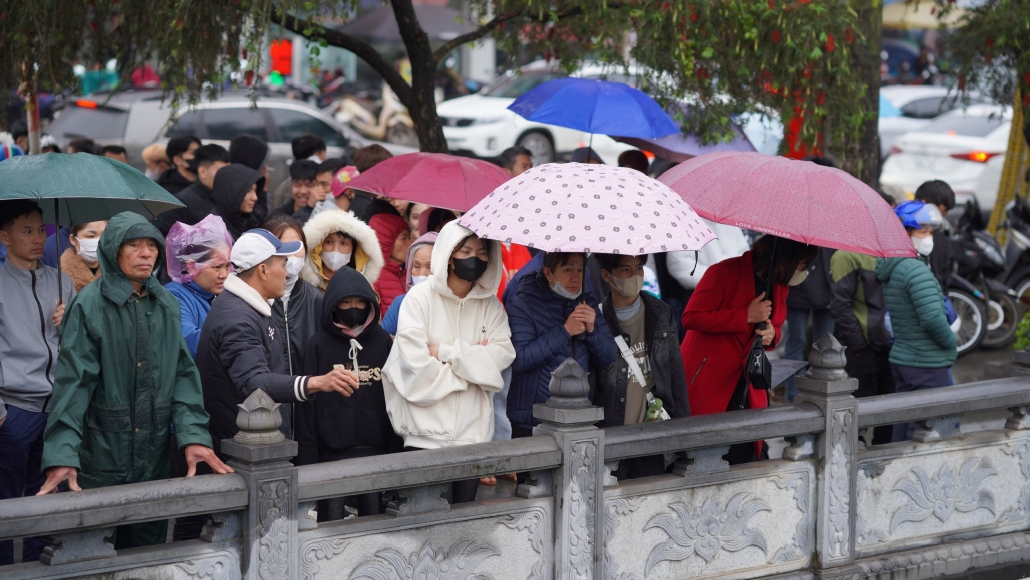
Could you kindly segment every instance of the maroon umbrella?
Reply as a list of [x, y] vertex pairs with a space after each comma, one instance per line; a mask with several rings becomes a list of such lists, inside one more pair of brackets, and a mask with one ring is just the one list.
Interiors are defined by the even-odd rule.
[[797, 240], [805, 243], [881, 257], [915, 257], [916, 253], [904, 228], [890, 206], [875, 190], [843, 171], [809, 162], [755, 153], [719, 152], [693, 158], [667, 171], [659, 179], [679, 194], [702, 217], [716, 222]]
[[510, 179], [510, 175], [504, 170], [489, 162], [444, 154], [419, 152], [406, 154], [388, 159], [369, 169], [347, 184], [347, 187], [396, 199], [464, 212], [468, 210], [502, 184]]

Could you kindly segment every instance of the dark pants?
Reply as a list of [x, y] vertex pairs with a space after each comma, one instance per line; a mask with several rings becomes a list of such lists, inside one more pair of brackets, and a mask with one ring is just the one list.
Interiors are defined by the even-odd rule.
[[119, 526], [116, 529], [114, 548], [118, 550], [129, 548], [156, 545], [165, 543], [167, 538], [168, 519], [156, 521]]
[[619, 460], [619, 466], [613, 474], [620, 482], [635, 479], [666, 474], [666, 468], [664, 455], [658, 454], [659, 455], [645, 456]]
[[[369, 492], [352, 496], [326, 499], [318, 501], [318, 521], [323, 522], [343, 519], [346, 515], [344, 506], [346, 501], [350, 500], [355, 506], [359, 517], [383, 514], [382, 505], [383, 492]], [[388, 449], [384, 447], [370, 446], [362, 446], [318, 453], [320, 463], [364, 457], [384, 455], [388, 453]]]
[[[858, 380], [858, 390], [854, 393], [855, 397], [860, 398], [891, 394], [895, 393], [895, 382], [889, 358], [889, 353], [878, 353], [869, 348], [860, 351], [847, 353], [847, 361], [845, 365], [845, 370], [850, 377]], [[866, 443], [872, 445], [880, 445], [892, 442], [893, 436], [893, 425], [882, 425], [874, 428], [872, 441]]]
[[[451, 504], [465, 503], [475, 501], [481, 478], [477, 478], [451, 482], [450, 496], [449, 500]], [[404, 447], [404, 451], [414, 451], [421, 450], [421, 448], [408, 447]]]
[[[784, 359], [801, 361], [805, 359], [805, 350], [813, 343], [827, 333], [832, 333], [835, 325], [829, 309], [804, 309], [788, 308]], [[797, 390], [791, 377], [785, 383], [785, 398], [788, 403], [793, 401], [797, 394]], [[811, 342], [808, 337], [808, 328], [810, 316], [812, 320], [812, 327]]]
[[[41, 470], [41, 460], [43, 449], [43, 437], [47, 421], [47, 413], [27, 411], [9, 404], [7, 408], [7, 416], [0, 428], [0, 500], [33, 496], [39, 491], [45, 479]], [[39, 537], [24, 538], [22, 556], [22, 562], [38, 561], [42, 549], [50, 543]], [[0, 541], [0, 565], [14, 564], [13, 540]]]
[[[896, 392], [901, 393], [949, 386], [953, 384], [949, 368], [921, 368], [892, 364], [892, 368]], [[917, 423], [901, 423], [893, 426], [893, 442], [910, 440], [917, 428]]]

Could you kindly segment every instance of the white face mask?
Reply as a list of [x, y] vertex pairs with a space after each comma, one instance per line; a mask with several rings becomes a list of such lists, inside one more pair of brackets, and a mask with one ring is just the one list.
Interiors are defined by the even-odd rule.
[[632, 298], [637, 296], [643, 287], [644, 281], [642, 276], [636, 275], [628, 278], [622, 278], [611, 276], [610, 284], [619, 294], [625, 298]]
[[918, 254], [925, 256], [929, 256], [933, 250], [934, 244], [934, 240], [932, 236], [930, 236], [923, 238], [912, 237], [911, 239], [914, 247]]
[[428, 280], [428, 276], [412, 276], [412, 282], [413, 286], [419, 284]]
[[789, 280], [788, 285], [792, 287], [797, 286], [804, 282], [807, 279], [809, 272], [807, 268], [802, 271], [795, 272], [791, 279]]
[[561, 285], [561, 283], [556, 280], [553, 287], [551, 288], [554, 293], [561, 297], [572, 300], [578, 298], [582, 292], [582, 289], [574, 293], [570, 292]]
[[81, 239], [77, 237], [75, 238], [79, 245], [79, 255], [86, 263], [98, 263], [98, 247], [100, 239], [99, 238], [87, 239]]
[[323, 252], [321, 255], [322, 262], [331, 270], [335, 272], [341, 268], [347, 266], [350, 262], [352, 253], [328, 252]]
[[160, 170], [154, 169], [146, 169], [145, 172], [145, 176], [151, 180], [156, 181], [159, 177], [161, 173]]
[[289, 278], [294, 278], [298, 276], [304, 264], [304, 259], [296, 256], [291, 256], [287, 258], [286, 267]]

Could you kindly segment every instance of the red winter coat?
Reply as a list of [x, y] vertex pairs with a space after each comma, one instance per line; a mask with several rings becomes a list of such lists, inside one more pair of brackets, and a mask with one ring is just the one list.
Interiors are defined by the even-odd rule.
[[404, 266], [388, 258], [378, 279], [374, 285], [375, 292], [380, 296], [382, 310], [384, 313], [398, 296], [405, 294], [406, 290], [405, 271]]
[[[725, 412], [744, 366], [744, 360], [753, 342], [755, 325], [747, 323], [747, 308], [756, 296], [751, 251], [741, 256], [725, 260], [710, 267], [698, 284], [682, 316], [682, 322], [687, 332], [681, 347], [692, 416]], [[787, 286], [774, 285], [772, 323], [775, 330], [775, 337], [770, 350], [779, 342], [781, 329], [786, 317]], [[768, 406], [767, 392], [749, 388], [750, 408], [764, 408]]]

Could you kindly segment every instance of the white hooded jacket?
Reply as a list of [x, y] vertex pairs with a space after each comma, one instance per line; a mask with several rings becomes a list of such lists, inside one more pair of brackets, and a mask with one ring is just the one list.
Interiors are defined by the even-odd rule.
[[[493, 394], [503, 389], [502, 370], [510, 366], [515, 357], [507, 315], [496, 296], [503, 270], [500, 245], [492, 242], [489, 266], [466, 298], [460, 299], [447, 287], [448, 262], [453, 251], [472, 232], [452, 221], [442, 229], [434, 247], [431, 260], [432, 274], [427, 283], [415, 285], [407, 294], [401, 307], [395, 341], [389, 357], [383, 368], [383, 384], [387, 409], [392, 425], [408, 447], [433, 449], [491, 441], [494, 433]], [[429, 355], [429, 345], [439, 345], [438, 359]]]
[[331, 233], [342, 232], [354, 239], [354, 255], [355, 269], [364, 275], [370, 284], [375, 284], [384, 266], [384, 261], [375, 231], [369, 226], [357, 218], [352, 213], [339, 210], [323, 211], [308, 220], [303, 229], [307, 244], [306, 259], [299, 277], [324, 292], [328, 281], [321, 273], [321, 255], [323, 242]]
[[717, 237], [709, 242], [697, 255], [692, 251], [679, 251], [669, 252], [666, 256], [666, 265], [671, 276], [684, 288], [690, 290], [694, 289], [707, 271], [709, 267], [729, 258], [741, 256], [751, 248], [744, 231], [738, 227], [716, 223], [704, 219], [705, 224], [709, 226]]

